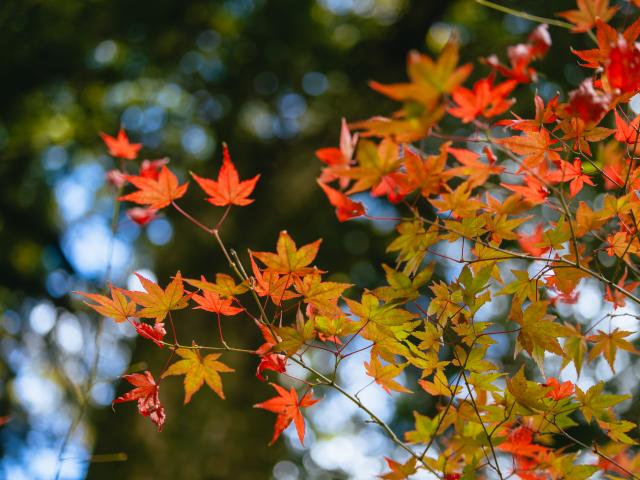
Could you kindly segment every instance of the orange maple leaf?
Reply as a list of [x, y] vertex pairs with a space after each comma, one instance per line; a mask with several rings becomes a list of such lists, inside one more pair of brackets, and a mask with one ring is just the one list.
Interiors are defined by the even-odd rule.
[[501, 183], [500, 185], [518, 194], [522, 195], [523, 199], [532, 204], [532, 205], [536, 205], [544, 203], [549, 194], [549, 190], [538, 180], [534, 176], [524, 175], [524, 185], [516, 185]]
[[206, 200], [216, 206], [227, 206], [232, 205], [245, 206], [250, 204], [255, 200], [248, 198], [253, 191], [260, 176], [259, 174], [248, 180], [240, 181], [238, 173], [231, 159], [227, 145], [223, 142], [223, 164], [220, 169], [217, 181], [201, 177], [191, 172], [191, 176], [210, 197]]
[[608, 22], [615, 14], [619, 7], [609, 7], [609, 0], [577, 0], [577, 9], [561, 12], [556, 14], [566, 19], [574, 25], [571, 31], [578, 32], [585, 32], [589, 30], [596, 24], [596, 20], [599, 19], [604, 22]]
[[194, 309], [199, 309], [227, 316], [233, 316], [243, 311], [243, 308], [240, 308], [233, 305], [234, 298], [223, 298], [214, 292], [208, 291], [203, 291], [203, 295], [194, 294], [191, 298], [199, 305]]
[[498, 139], [497, 143], [504, 146], [514, 153], [523, 157], [521, 161], [526, 167], [533, 168], [539, 165], [547, 158], [552, 161], [559, 161], [561, 158], [557, 152], [562, 150], [561, 147], [553, 147], [556, 141], [550, 137], [549, 132], [544, 128], [539, 131], [533, 131], [527, 130], [521, 135]]
[[140, 190], [118, 198], [119, 201], [129, 201], [148, 206], [157, 210], [161, 209], [169, 205], [173, 201], [184, 196], [188, 187], [188, 182], [180, 186], [176, 176], [165, 166], [163, 166], [157, 180], [141, 176], [126, 176], [127, 180]]
[[132, 160], [136, 158], [138, 153], [142, 147], [142, 144], [136, 143], [130, 143], [124, 129], [120, 128], [116, 138], [103, 132], [99, 132], [101, 137], [107, 147], [109, 154], [115, 157], [128, 160]]
[[313, 398], [312, 392], [307, 392], [303, 397], [299, 399], [297, 393], [293, 387], [288, 391], [277, 384], [271, 383], [279, 395], [268, 400], [254, 405], [254, 408], [261, 408], [277, 414], [276, 422], [274, 428], [274, 433], [269, 445], [273, 445], [280, 435], [293, 421], [295, 425], [300, 443], [304, 444], [305, 426], [304, 420], [300, 409], [312, 406], [320, 400]]
[[146, 291], [123, 291], [126, 295], [143, 308], [137, 312], [136, 316], [144, 318], [154, 318], [157, 323], [163, 321], [169, 311], [186, 308], [188, 304], [189, 295], [185, 295], [181, 273], [179, 271], [174, 278], [164, 290], [157, 284], [137, 273], [135, 273]]
[[311, 263], [316, 257], [321, 241], [320, 239], [298, 248], [288, 232], [282, 231], [279, 236], [276, 247], [276, 253], [266, 252], [252, 252], [253, 256], [266, 265], [268, 269], [278, 274], [291, 275], [302, 275], [313, 272], [313, 268], [309, 267]]
[[111, 298], [98, 294], [94, 294], [77, 291], [72, 292], [97, 302], [94, 304], [84, 301], [84, 303], [97, 312], [106, 317], [114, 319], [117, 322], [124, 322], [130, 317], [136, 316], [136, 306], [134, 302], [129, 302], [124, 294], [122, 289], [116, 287], [110, 286], [111, 294]]

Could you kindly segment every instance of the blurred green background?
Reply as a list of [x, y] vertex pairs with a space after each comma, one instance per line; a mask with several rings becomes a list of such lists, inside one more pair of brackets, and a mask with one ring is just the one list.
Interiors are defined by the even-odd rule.
[[[367, 81], [404, 81], [406, 54], [412, 47], [436, 55], [453, 32], [459, 37], [466, 62], [496, 52], [504, 62], [506, 46], [524, 41], [535, 24], [480, 7], [470, 0], [245, 0], [206, 1], [6, 0], [0, 4], [2, 61], [0, 65], [0, 308], [0, 414], [11, 418], [0, 430], [1, 478], [146, 478], [233, 479], [372, 478], [381, 469], [382, 453], [393, 453], [378, 432], [361, 428], [363, 420], [353, 413], [332, 416], [329, 405], [316, 416], [331, 425], [314, 420], [306, 450], [288, 439], [268, 448], [274, 416], [250, 407], [273, 394], [271, 387], [254, 379], [255, 358], [225, 355], [237, 374], [225, 376], [226, 402], [203, 390], [184, 408], [180, 380], [168, 379], [161, 388], [169, 419], [161, 434], [128, 403], [109, 409], [112, 398], [126, 389], [116, 380], [123, 372], [148, 368], [158, 372], [168, 353], [134, 337], [130, 327], [106, 322], [100, 332], [97, 377], [84, 408], [82, 399], [95, 354], [98, 319], [70, 294], [71, 290], [102, 290], [109, 249], [113, 245], [112, 281], [126, 286], [135, 270], [165, 282], [179, 269], [188, 277], [227, 271], [223, 258], [211, 239], [171, 212], [142, 230], [120, 215], [116, 238], [110, 238], [114, 191], [103, 184], [104, 173], [114, 166], [97, 134], [125, 127], [133, 140], [144, 143], [143, 158], [171, 157], [171, 167], [185, 180], [190, 170], [212, 178], [220, 163], [220, 142], [226, 140], [242, 177], [262, 173], [251, 207], [235, 209], [221, 232], [227, 244], [238, 250], [273, 250], [279, 230], [287, 229], [299, 244], [324, 237], [317, 265], [363, 287], [376, 285], [381, 279], [380, 263], [394, 261], [384, 251], [390, 225], [361, 221], [340, 224], [314, 182], [320, 167], [313, 153], [317, 148], [337, 145], [341, 116], [351, 121], [389, 112], [398, 107], [368, 89]], [[577, 85], [584, 75], [569, 52], [569, 45], [584, 49], [584, 40], [553, 28], [554, 56], [537, 65], [543, 74], [540, 83], [518, 94], [530, 98], [534, 88], [547, 97]], [[215, 342], [212, 317], [189, 312], [177, 315], [180, 341]], [[372, 396], [371, 401], [401, 431], [410, 428], [412, 408], [432, 409], [433, 405], [394, 405], [386, 396]], [[182, 204], [210, 225], [219, 214], [195, 187]], [[523, 1], [503, 3], [546, 16], [571, 7], [573, 1]], [[230, 320], [226, 326], [230, 343], [258, 346], [260, 340], [249, 324]], [[382, 214], [394, 210], [387, 204], [367, 198], [370, 208]], [[99, 461], [117, 459], [119, 453], [126, 453], [128, 461]], [[473, 74], [486, 75], [487, 68], [479, 65]], [[64, 441], [74, 418], [79, 424]], [[527, 115], [529, 102], [517, 109]]]

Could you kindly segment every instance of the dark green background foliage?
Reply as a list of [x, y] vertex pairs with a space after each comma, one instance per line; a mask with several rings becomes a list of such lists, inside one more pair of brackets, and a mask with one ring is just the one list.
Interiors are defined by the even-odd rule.
[[[381, 280], [379, 263], [394, 261], [385, 252], [385, 234], [363, 222], [339, 223], [314, 182], [320, 167], [312, 152], [319, 147], [337, 145], [340, 117], [354, 120], [391, 112], [395, 105], [368, 89], [368, 80], [404, 81], [406, 53], [413, 47], [434, 55], [453, 25], [457, 29], [465, 61], [495, 53], [505, 60], [506, 46], [524, 41], [533, 24], [479, 7], [470, 1], [375, 1], [365, 2], [293, 0], [164, 1], [86, 0], [10, 0], [0, 3], [0, 93], [0, 306], [4, 312], [0, 326], [0, 412], [13, 418], [0, 432], [4, 474], [29, 463], [34, 451], [47, 447], [56, 455], [72, 418], [77, 414], [82, 373], [90, 369], [97, 317], [88, 315], [70, 289], [103, 289], [103, 274], [80, 271], [63, 246], [74, 224], [96, 213], [107, 224], [111, 215], [113, 191], [106, 187], [96, 189], [80, 218], [66, 219], [59, 206], [63, 182], [88, 165], [113, 168], [96, 133], [114, 133], [122, 122], [134, 140], [145, 142], [144, 158], [170, 157], [172, 169], [186, 179], [189, 169], [212, 178], [220, 162], [219, 142], [226, 141], [243, 177], [262, 173], [252, 206], [234, 211], [221, 232], [227, 243], [243, 255], [247, 248], [272, 251], [279, 230], [287, 229], [299, 244], [324, 237], [317, 264], [344, 280], [371, 287]], [[67, 475], [97, 478], [170, 478], [245, 479], [270, 478], [273, 465], [284, 457], [300, 463], [299, 454], [287, 451], [283, 440], [267, 449], [274, 417], [250, 406], [272, 395], [272, 389], [254, 379], [255, 358], [227, 355], [226, 360], [238, 373], [224, 376], [226, 402], [203, 390], [184, 408], [179, 380], [163, 382], [162, 397], [169, 415], [164, 431], [157, 435], [149, 421], [137, 414], [133, 405], [119, 405], [116, 412], [90, 401], [83, 421], [68, 444], [83, 443], [97, 455], [126, 452], [127, 462], [85, 464]], [[115, 281], [122, 283], [133, 268], [152, 268], [163, 285], [179, 268], [186, 277], [227, 271], [224, 262], [212, 239], [172, 213], [173, 239], [156, 246], [121, 216], [122, 242], [135, 246], [137, 253]], [[545, 75], [538, 87], [547, 98], [557, 90], [565, 92], [583, 77], [568, 49], [570, 39], [579, 48], [583, 40], [552, 29], [553, 54], [538, 67]], [[36, 336], [30, 312], [40, 301], [55, 306], [57, 318], [76, 311], [88, 355], [73, 355], [59, 346], [57, 326]], [[56, 412], [47, 416], [50, 422], [35, 421], [16, 381], [29, 363], [61, 392]], [[119, 337], [117, 342], [132, 358], [129, 370], [160, 370], [168, 355], [148, 342]], [[212, 343], [217, 340], [212, 317], [190, 312], [176, 315], [180, 340]], [[250, 323], [228, 318], [226, 328], [229, 343], [257, 346], [260, 341]], [[212, 224], [219, 213], [203, 201], [195, 186], [183, 204], [199, 218]], [[519, 1], [517, 8], [544, 15], [570, 7], [571, 1]], [[398, 405], [396, 427], [409, 427], [411, 405]], [[88, 451], [69, 449], [70, 462], [82, 465]], [[341, 473], [317, 473], [306, 461], [307, 477], [339, 478]], [[475, 67], [474, 76], [486, 75], [486, 67]], [[517, 106], [519, 113], [528, 114], [529, 103]], [[103, 349], [101, 363], [111, 361]], [[126, 387], [116, 383], [116, 394]]]

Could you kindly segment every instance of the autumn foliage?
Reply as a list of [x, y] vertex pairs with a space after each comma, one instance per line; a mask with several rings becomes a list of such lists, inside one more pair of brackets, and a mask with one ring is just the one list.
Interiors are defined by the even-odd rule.
[[[407, 82], [391, 84], [371, 83], [372, 89], [401, 104], [395, 113], [341, 125], [339, 145], [317, 150], [322, 168], [317, 181], [340, 222], [368, 217], [366, 195], [382, 198], [396, 206], [395, 233], [386, 248], [396, 263], [381, 266], [387, 283], [371, 290], [327, 280], [329, 274], [314, 264], [322, 241], [300, 245], [283, 229], [273, 250], [234, 255], [219, 233], [232, 208], [251, 208], [255, 187], [261, 175], [241, 180], [226, 144], [217, 176], [215, 162], [201, 175], [190, 173], [196, 184], [181, 183], [165, 160], [144, 161], [129, 174], [142, 146], [130, 142], [122, 130], [114, 137], [101, 134], [111, 156], [128, 161], [107, 176], [112, 185], [128, 191], [117, 200], [136, 204], [127, 214], [142, 226], [164, 209], [171, 210], [212, 236], [230, 269], [210, 279], [198, 273], [187, 279], [179, 273], [159, 285], [139, 275], [143, 292], [111, 286], [107, 295], [80, 293], [98, 314], [131, 324], [142, 338], [167, 350], [168, 366], [123, 376], [134, 388], [113, 402], [137, 401], [138, 410], [160, 428], [179, 412], [164, 412], [159, 389], [167, 377], [182, 377], [186, 404], [206, 386], [224, 400], [224, 376], [235, 372], [223, 359], [228, 350], [255, 356], [256, 377], [245, 382], [270, 380], [277, 395], [254, 406], [276, 415], [272, 444], [292, 422], [302, 443], [305, 432], [304, 410], [322, 401], [323, 390], [333, 389], [352, 400], [399, 448], [402, 458], [387, 459], [389, 470], [382, 479], [404, 479], [423, 469], [440, 479], [517, 478], [528, 480], [593, 478], [599, 471], [609, 479], [640, 478], [637, 424], [621, 415], [621, 406], [633, 391], [612, 393], [603, 381], [587, 388], [556, 378], [564, 367], [580, 375], [586, 366], [603, 359], [614, 373], [620, 353], [637, 355], [633, 334], [611, 325], [615, 312], [587, 323], [574, 318], [565, 307], [578, 301], [586, 283], [597, 286], [613, 310], [640, 302], [635, 292], [640, 283], [640, 209], [639, 120], [628, 103], [640, 90], [640, 19], [620, 23], [608, 0], [578, 0], [575, 10], [557, 13], [565, 20], [539, 25], [524, 42], [472, 64], [460, 64], [458, 44], [452, 39], [436, 57], [410, 51], [407, 60]], [[356, 337], [371, 357], [363, 366], [371, 380], [390, 395], [433, 396], [438, 407], [434, 415], [416, 411], [414, 429], [396, 433], [360, 400], [350, 385], [339, 385], [337, 375], [355, 352]], [[565, 97], [543, 97], [528, 85], [537, 81], [536, 61], [553, 53], [553, 35], [581, 35], [593, 38], [591, 49], [572, 51], [584, 72], [585, 80]], [[191, 308], [209, 311], [220, 337], [217, 345], [178, 344], [172, 314]], [[218, 224], [208, 227], [181, 208], [179, 200], [193, 189], [220, 212]], [[228, 345], [221, 325], [224, 316], [258, 329], [263, 345]], [[315, 348], [330, 353], [335, 363], [329, 372], [317, 368], [306, 353]], [[309, 374], [288, 389], [276, 383], [293, 363]], [[514, 362], [504, 365], [492, 350], [497, 343], [507, 343]], [[483, 314], [498, 300], [510, 304], [506, 313], [494, 318]], [[588, 438], [574, 432], [576, 426], [593, 433]], [[525, 97], [523, 108], [515, 103], [514, 94]], [[548, 359], [562, 367], [548, 372]], [[531, 107], [533, 118], [520, 116]]]

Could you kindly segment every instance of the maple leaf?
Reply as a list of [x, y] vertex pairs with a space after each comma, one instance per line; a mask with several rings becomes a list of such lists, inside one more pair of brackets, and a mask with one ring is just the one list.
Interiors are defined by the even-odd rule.
[[447, 175], [456, 176], [467, 176], [470, 189], [484, 184], [488, 180], [491, 175], [499, 175], [504, 171], [504, 167], [495, 164], [495, 157], [489, 148], [485, 147], [483, 151], [489, 160], [488, 163], [481, 162], [479, 154], [468, 150], [449, 147], [446, 150], [453, 155], [463, 166], [449, 169]]
[[213, 292], [204, 290], [203, 295], [194, 294], [191, 298], [199, 305], [194, 309], [199, 309], [227, 316], [233, 316], [245, 310], [242, 308], [233, 306], [234, 298], [224, 298]]
[[153, 208], [146, 207], [148, 208], [135, 207], [135, 208], [128, 209], [126, 213], [127, 217], [135, 223], [140, 226], [144, 226], [151, 222], [152, 220], [156, 218], [157, 210]]
[[569, 363], [573, 362], [578, 376], [580, 375], [585, 354], [587, 350], [587, 343], [582, 333], [580, 324], [574, 325], [564, 323], [568, 333], [568, 335], [564, 342], [563, 348], [565, 352], [565, 355], [562, 360], [562, 365], [561, 369], [565, 368]]
[[225, 398], [222, 386], [222, 381], [219, 373], [227, 373], [234, 372], [234, 370], [218, 360], [221, 354], [210, 354], [201, 359], [199, 350], [186, 348], [178, 348], [174, 352], [183, 359], [174, 363], [162, 374], [162, 378], [174, 375], [185, 375], [184, 382], [185, 397], [184, 402], [185, 404], [189, 403], [192, 397], [202, 386], [205, 382], [221, 399]]
[[271, 271], [278, 274], [283, 274], [289, 276], [294, 275], [299, 276], [313, 272], [313, 268], [308, 267], [316, 256], [322, 239], [320, 239], [303, 246], [298, 249], [295, 243], [287, 231], [281, 231], [276, 246], [276, 253], [266, 252], [252, 252], [252, 255], [259, 260]]
[[217, 273], [215, 283], [207, 281], [203, 275], [200, 280], [194, 279], [184, 279], [185, 282], [201, 290], [215, 293], [220, 296], [230, 298], [246, 292], [250, 289], [245, 282], [238, 284], [235, 281], [230, 275], [219, 273]]
[[611, 97], [609, 94], [596, 89], [592, 79], [588, 78], [582, 82], [578, 88], [569, 93], [568, 110], [570, 114], [575, 116], [584, 121], [586, 125], [596, 124], [600, 121], [609, 109], [611, 102]]
[[427, 135], [432, 127], [444, 116], [445, 109], [441, 101], [442, 95], [451, 92], [466, 79], [471, 72], [472, 68], [470, 64], [457, 67], [459, 56], [458, 44], [450, 41], [444, 48], [439, 58], [434, 60], [427, 56], [414, 51], [409, 53], [407, 61], [407, 72], [411, 82], [385, 85], [375, 82], [370, 84], [373, 89], [393, 99], [404, 103], [404, 107], [399, 111], [395, 113], [392, 119], [378, 116], [353, 124], [353, 128], [366, 129], [362, 136], [375, 136], [390, 137], [397, 141], [410, 142], [420, 139]]
[[107, 147], [109, 154], [115, 157], [128, 160], [132, 160], [136, 158], [140, 149], [142, 148], [142, 144], [134, 144], [130, 143], [124, 129], [120, 128], [116, 137], [111, 136], [103, 132], [99, 134]]
[[188, 304], [189, 295], [185, 295], [181, 273], [177, 272], [174, 278], [167, 286], [164, 290], [157, 284], [135, 272], [145, 291], [133, 291], [125, 290], [124, 293], [137, 304], [143, 307], [135, 316], [145, 318], [154, 318], [156, 322], [162, 322], [170, 311], [186, 308]]
[[609, 256], [625, 257], [631, 253], [638, 253], [639, 249], [638, 250], [637, 240], [635, 237], [631, 237], [628, 232], [623, 231], [619, 231], [615, 233], [607, 236], [606, 251]]
[[124, 322], [130, 317], [138, 316], [136, 313], [136, 304], [133, 302], [129, 302], [124, 294], [122, 289], [116, 287], [110, 286], [111, 294], [111, 298], [98, 294], [94, 294], [77, 291], [72, 292], [97, 302], [94, 304], [84, 301], [84, 303], [100, 314], [106, 317], [111, 318], [117, 322]]
[[571, 31], [578, 32], [586, 32], [595, 26], [597, 18], [604, 22], [608, 22], [615, 14], [619, 7], [609, 7], [609, 0], [577, 0], [577, 9], [558, 13], [557, 15], [566, 19], [574, 25]]
[[353, 162], [353, 157], [358, 138], [358, 134], [351, 135], [350, 131], [345, 119], [343, 118], [341, 122], [341, 131], [339, 148], [332, 147], [318, 149], [315, 153], [317, 158], [328, 166], [322, 170], [319, 181], [325, 184], [333, 181], [339, 179], [341, 188], [345, 189], [348, 185], [349, 181], [348, 177], [341, 177], [333, 171], [349, 169]]
[[[613, 289], [607, 284], [605, 292], [605, 300], [613, 303], [615, 309], [625, 306], [627, 297], [622, 292], [617, 289]], [[628, 273], [626, 268], [625, 272], [617, 283], [617, 286], [628, 292], [632, 292], [640, 285], [639, 281], [625, 283]], [[624, 248], [627, 249], [626, 242]], [[625, 242], [627, 241], [625, 234]]]
[[278, 373], [282, 373], [286, 372], [287, 356], [280, 354], [270, 353], [262, 356], [256, 371], [256, 377], [262, 381], [267, 381], [262, 374], [265, 370], [269, 370], [274, 371]]
[[139, 335], [152, 341], [159, 347], [162, 349], [163, 345], [161, 342], [165, 335], [166, 335], [166, 331], [164, 327], [164, 323], [156, 323], [152, 326], [146, 323], [142, 322], [132, 322], [134, 327]]
[[287, 356], [280, 354], [272, 353], [272, 350], [280, 343], [282, 339], [274, 334], [268, 326], [256, 320], [256, 323], [265, 341], [256, 351], [256, 354], [260, 355], [260, 362], [257, 368], [256, 377], [262, 381], [266, 381], [261, 373], [266, 370], [271, 370], [280, 373], [284, 373], [286, 370]]
[[543, 243], [544, 225], [539, 223], [531, 235], [518, 234], [518, 243], [524, 252], [536, 257], [540, 257], [546, 253], [551, 248]]
[[639, 121], [640, 123], [640, 116], [638, 116], [628, 124], [622, 119], [617, 110], [614, 110], [616, 130], [614, 138], [619, 141], [629, 145], [633, 145], [637, 143], [639, 138], [640, 132]]
[[419, 380], [418, 383], [426, 392], [433, 396], [445, 396], [449, 397], [456, 394], [461, 390], [462, 386], [449, 385], [449, 381], [445, 375], [443, 369], [437, 369], [437, 370], [433, 377], [433, 381]]
[[536, 70], [529, 66], [533, 60], [544, 57], [551, 45], [551, 38], [548, 31], [548, 25], [541, 23], [530, 35], [527, 44], [519, 44], [508, 47], [507, 53], [510, 63], [510, 67], [506, 67], [500, 63], [496, 55], [491, 55], [486, 60], [487, 65], [488, 64], [506, 78], [511, 79], [519, 83], [527, 83], [537, 80]]
[[164, 408], [159, 399], [159, 385], [157, 385], [152, 375], [148, 370], [142, 373], [137, 373], [121, 376], [136, 388], [113, 400], [112, 405], [118, 403], [133, 401], [137, 401], [138, 410], [141, 415], [150, 417], [151, 421], [157, 425], [157, 430], [161, 432], [166, 417]]
[[557, 401], [570, 396], [574, 394], [574, 385], [571, 381], [566, 381], [561, 384], [556, 378], [549, 377], [546, 382], [542, 385], [546, 387], [551, 387], [551, 389], [546, 393], [546, 397], [550, 398]]
[[383, 366], [378, 356], [372, 354], [370, 363], [365, 361], [365, 368], [368, 375], [374, 379], [376, 383], [380, 385], [389, 395], [392, 390], [403, 393], [413, 393], [412, 391], [404, 387], [393, 379], [396, 377], [403, 371], [407, 364], [401, 365], [389, 364]]
[[595, 344], [589, 352], [589, 360], [592, 361], [602, 354], [609, 364], [613, 372], [615, 373], [614, 363], [618, 349], [622, 349], [634, 354], [640, 354], [640, 351], [636, 350], [632, 343], [624, 339], [633, 333], [629, 331], [622, 331], [617, 328], [609, 333], [599, 330], [597, 334], [587, 337], [587, 341]]
[[514, 454], [514, 455], [535, 458], [542, 452], [547, 452], [549, 448], [539, 445], [533, 444], [533, 431], [528, 427], [523, 425], [515, 428], [510, 431], [507, 437], [507, 440], [501, 443], [498, 447], [500, 450]]
[[605, 384], [602, 381], [590, 387], [585, 393], [578, 387], [576, 387], [576, 399], [581, 405], [580, 409], [586, 420], [590, 423], [594, 417], [598, 419], [604, 418], [609, 408], [614, 406], [631, 397], [631, 395], [617, 395], [604, 393]]
[[501, 183], [500, 185], [522, 196], [523, 199], [532, 205], [537, 205], [545, 202], [549, 194], [549, 190], [535, 177], [528, 175], [523, 176], [524, 185], [516, 185]]
[[493, 76], [481, 79], [475, 82], [471, 90], [464, 87], [458, 87], [452, 94], [452, 98], [457, 105], [449, 108], [448, 112], [452, 115], [461, 119], [462, 123], [468, 123], [480, 115], [487, 119], [505, 112], [514, 102], [514, 100], [507, 100], [506, 97], [517, 85], [517, 81], [509, 80], [495, 86], [493, 86]]
[[475, 214], [482, 206], [481, 202], [471, 196], [471, 188], [469, 182], [463, 182], [457, 186], [455, 190], [441, 194], [439, 199], [431, 199], [428, 201], [442, 213], [451, 211], [454, 218], [468, 220], [474, 218]]
[[637, 427], [635, 423], [629, 421], [623, 420], [612, 422], [606, 422], [598, 419], [597, 423], [614, 442], [617, 442], [630, 445], [635, 445], [638, 443], [625, 433]]
[[315, 311], [330, 314], [340, 310], [336, 305], [343, 291], [352, 286], [351, 284], [332, 282], [322, 282], [321, 277], [319, 273], [312, 273], [300, 279], [295, 280], [295, 290], [302, 295], [305, 303], [312, 305]]
[[254, 190], [256, 184], [260, 177], [260, 174], [248, 180], [240, 181], [238, 173], [231, 159], [227, 145], [223, 142], [223, 164], [220, 169], [217, 181], [201, 177], [191, 172], [191, 176], [210, 197], [206, 200], [216, 206], [228, 206], [232, 205], [245, 206], [250, 204], [255, 200], [248, 198]]
[[279, 305], [284, 301], [295, 297], [298, 295], [288, 289], [293, 283], [290, 275], [280, 275], [268, 269], [263, 272], [255, 262], [253, 252], [250, 252], [250, 259], [255, 280], [254, 290], [260, 297], [269, 296], [275, 305]]
[[386, 473], [379, 477], [380, 479], [385, 480], [405, 480], [417, 472], [417, 466], [416, 468], [417, 458], [413, 457], [409, 459], [404, 463], [397, 462], [389, 458], [385, 457], [385, 462], [386, 460], [388, 466], [391, 471]]
[[330, 202], [336, 209], [336, 214], [339, 221], [344, 222], [352, 218], [358, 217], [365, 214], [365, 208], [362, 203], [353, 201], [343, 193], [335, 189], [334, 189], [318, 180], [317, 182], [327, 196]]
[[348, 195], [370, 189], [372, 196], [386, 196], [393, 203], [398, 203], [407, 194], [411, 191], [411, 187], [405, 174], [399, 171], [402, 162], [400, 158], [400, 146], [389, 138], [384, 138], [379, 145], [367, 140], [363, 140], [359, 142], [357, 154], [358, 165], [340, 173], [356, 181], [346, 193]]
[[312, 406], [320, 400], [314, 399], [311, 391], [307, 392], [300, 400], [296, 391], [293, 387], [288, 391], [282, 387], [273, 383], [269, 383], [278, 392], [278, 396], [254, 405], [254, 408], [259, 408], [267, 410], [277, 414], [276, 422], [274, 428], [274, 433], [269, 445], [273, 445], [283, 431], [294, 421], [300, 443], [304, 444], [305, 426], [304, 419], [300, 409]]
[[558, 106], [559, 95], [554, 96], [545, 106], [543, 98], [536, 94], [534, 98], [535, 111], [535, 115], [534, 119], [523, 119], [513, 113], [515, 120], [502, 120], [496, 123], [498, 125], [503, 125], [508, 127], [513, 130], [524, 131], [539, 131], [543, 128], [544, 124], [556, 122], [557, 117], [556, 110]]
[[529, 168], [533, 168], [537, 167], [546, 159], [553, 161], [558, 161], [562, 159], [558, 153], [563, 148], [551, 146], [556, 143], [556, 139], [551, 139], [549, 133], [545, 128], [538, 131], [525, 130], [522, 135], [497, 139], [496, 143], [503, 145], [515, 154], [522, 156], [522, 164]]
[[573, 197], [582, 189], [585, 183], [589, 185], [594, 186], [593, 182], [588, 175], [582, 173], [582, 163], [580, 159], [576, 158], [572, 164], [565, 161], [560, 161], [560, 168], [557, 170], [549, 172], [546, 176], [546, 180], [553, 183], [570, 182], [570, 196]]
[[126, 176], [127, 180], [140, 190], [120, 197], [119, 196], [118, 201], [129, 201], [148, 206], [157, 210], [161, 209], [169, 205], [173, 201], [182, 197], [186, 193], [188, 186], [188, 182], [180, 186], [176, 176], [164, 165], [157, 179], [158, 180], [141, 176]]
[[158, 180], [162, 167], [169, 163], [169, 158], [164, 158], [153, 160], [144, 159], [140, 166], [139, 172], [139, 176], [152, 179], [154, 180]]
[[542, 370], [542, 363], [544, 356], [544, 351], [552, 352], [560, 356], [564, 355], [562, 348], [558, 342], [558, 338], [569, 336], [568, 330], [563, 326], [553, 321], [554, 316], [547, 314], [548, 302], [539, 301], [531, 303], [523, 312], [517, 301], [513, 301], [511, 312], [513, 320], [521, 326], [517, 339], [516, 348], [516, 353], [523, 349], [529, 353]]

